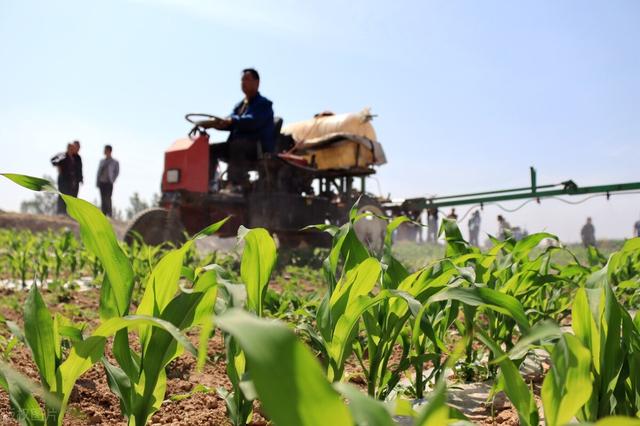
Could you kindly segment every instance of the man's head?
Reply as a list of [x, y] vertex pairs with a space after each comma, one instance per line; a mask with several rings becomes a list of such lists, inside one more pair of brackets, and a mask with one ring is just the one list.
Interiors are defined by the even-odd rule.
[[104, 155], [108, 158], [110, 158], [112, 153], [112, 146], [110, 145], [105, 145], [104, 150]]
[[587, 223], [590, 224], [592, 223], [592, 218], [590, 217], [587, 218]]
[[259, 85], [260, 79], [258, 72], [252, 68], [247, 68], [242, 71], [241, 88], [243, 92], [247, 98], [253, 98], [258, 92]]
[[71, 155], [75, 155], [78, 151], [76, 150], [78, 149], [74, 143], [69, 143], [67, 146], [67, 154]]
[[73, 142], [73, 146], [74, 145], [76, 149], [76, 153], [79, 152], [80, 148], [80, 142], [78, 140], [74, 140]]
[[497, 217], [498, 222], [503, 222], [504, 220], [503, 216], [499, 215]]

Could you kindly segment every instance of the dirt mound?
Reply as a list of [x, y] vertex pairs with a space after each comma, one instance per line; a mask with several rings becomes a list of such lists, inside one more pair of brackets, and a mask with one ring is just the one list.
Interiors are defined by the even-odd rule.
[[[57, 216], [41, 215], [7, 212], [0, 212], [0, 228], [23, 230], [29, 230], [33, 232], [45, 232], [49, 230], [55, 231], [63, 229], [70, 229], [78, 236], [79, 225], [71, 218], [67, 216]], [[118, 238], [122, 238], [126, 229], [126, 222], [111, 220], [111, 223]]]

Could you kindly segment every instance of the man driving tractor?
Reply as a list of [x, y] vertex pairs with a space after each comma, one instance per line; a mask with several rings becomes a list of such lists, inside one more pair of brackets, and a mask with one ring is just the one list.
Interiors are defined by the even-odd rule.
[[234, 106], [231, 115], [223, 119], [215, 119], [208, 123], [208, 127], [230, 132], [227, 142], [210, 145], [210, 168], [213, 174], [217, 169], [219, 160], [225, 161], [228, 165], [228, 180], [236, 187], [247, 182], [247, 162], [258, 160], [265, 153], [269, 153], [275, 151], [274, 115], [271, 101], [258, 92], [260, 80], [258, 72], [252, 68], [242, 70], [241, 88], [245, 98]]

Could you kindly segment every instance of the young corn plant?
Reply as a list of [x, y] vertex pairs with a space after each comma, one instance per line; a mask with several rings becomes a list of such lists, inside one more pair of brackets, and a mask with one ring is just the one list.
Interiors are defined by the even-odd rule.
[[[228, 294], [229, 306], [243, 307], [258, 317], [262, 317], [264, 313], [266, 292], [272, 271], [276, 263], [277, 258], [275, 242], [267, 231], [261, 228], [251, 229], [240, 227], [238, 235], [238, 239], [245, 242], [240, 269], [240, 276], [244, 286], [227, 283], [224, 288]], [[252, 390], [251, 379], [247, 374], [248, 363], [244, 352], [233, 335], [226, 333], [225, 338], [225, 347], [227, 363], [227, 373], [232, 385], [231, 393], [223, 388], [218, 389], [219, 393], [225, 400], [229, 417], [233, 424], [237, 426], [246, 424], [251, 421], [253, 413], [253, 401], [255, 397]], [[211, 329], [203, 328], [203, 332], [207, 338]], [[201, 345], [201, 351], [206, 347]]]
[[[635, 320], [618, 302], [608, 280], [609, 268], [615, 269], [618, 254], [614, 254], [605, 268], [591, 274], [576, 293], [572, 311], [572, 324], [573, 334], [564, 333], [550, 349], [552, 366], [543, 382], [541, 395], [546, 424], [553, 426], [566, 424], [574, 418], [590, 424], [634, 424], [639, 413], [640, 389], [640, 323], [637, 314]], [[494, 354], [501, 371], [497, 389], [503, 389], [517, 410], [522, 425], [538, 425], [538, 413], [532, 393], [518, 371], [515, 363], [510, 358], [520, 361], [527, 345], [537, 339], [558, 335], [558, 331], [545, 325], [546, 331], [530, 332], [535, 338], [524, 337], [525, 344], [516, 344], [509, 355], [505, 354], [501, 347], [482, 331], [478, 331], [479, 339], [487, 345]]]
[[[203, 273], [196, 276], [195, 271], [183, 270], [184, 253], [191, 247], [192, 239], [181, 248], [171, 251], [159, 262], [149, 277], [145, 292], [135, 315], [128, 315], [133, 287], [133, 271], [108, 221], [96, 207], [84, 201], [62, 194], [68, 213], [79, 223], [81, 236], [86, 247], [99, 258], [105, 271], [104, 280], [101, 288], [99, 309], [102, 322], [91, 335], [74, 344], [66, 359], [62, 361], [55, 326], [36, 288], [32, 288], [32, 296], [25, 312], [25, 337], [31, 349], [44, 386], [60, 400], [60, 405], [47, 414], [47, 424], [61, 424], [71, 391], [77, 378], [102, 359], [112, 391], [119, 396], [122, 410], [130, 425], [144, 425], [162, 403], [166, 386], [166, 375], [164, 368], [185, 349], [196, 355], [198, 351], [179, 331], [193, 325], [212, 314], [217, 290], [214, 273]], [[4, 175], [15, 182], [32, 190], [53, 190], [47, 181], [22, 175]], [[129, 329], [138, 331], [142, 351], [138, 354], [129, 347]], [[111, 365], [104, 356], [107, 339], [114, 335], [112, 353], [119, 366]], [[194, 280], [192, 289], [179, 289], [179, 280], [183, 272]], [[225, 222], [222, 221], [207, 228], [193, 238], [198, 238], [215, 232]]]
[[[305, 345], [299, 341], [287, 326], [276, 321], [267, 321], [234, 307], [216, 318], [216, 326], [235, 338], [247, 358], [247, 369], [258, 397], [267, 416], [278, 426], [313, 426], [330, 425], [345, 426], [360, 425], [391, 426], [395, 425], [392, 415], [410, 415], [415, 426], [443, 426], [465, 418], [446, 405], [446, 388], [444, 380], [439, 381], [428, 403], [417, 413], [403, 404], [384, 404], [362, 393], [352, 386], [342, 383], [330, 384], [317, 360]], [[347, 405], [343, 398], [349, 400]]]
[[64, 325], [60, 315], [53, 316], [46, 306], [35, 283], [31, 288], [24, 305], [24, 330], [23, 337], [32, 354], [34, 362], [38, 370], [42, 387], [47, 393], [55, 397], [45, 400], [44, 413], [40, 408], [32, 405], [32, 400], [20, 395], [22, 391], [20, 387], [10, 386], [9, 382], [2, 383], [3, 387], [10, 395], [13, 410], [24, 424], [45, 424], [50, 425], [61, 424], [64, 413], [60, 406], [60, 402], [65, 396], [64, 386], [71, 380], [65, 372], [63, 365], [66, 342], [76, 343], [81, 337], [81, 331], [69, 324]]

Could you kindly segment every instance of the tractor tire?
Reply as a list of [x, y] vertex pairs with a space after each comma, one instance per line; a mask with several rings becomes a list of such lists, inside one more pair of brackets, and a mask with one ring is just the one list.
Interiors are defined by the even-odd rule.
[[374, 198], [367, 196], [362, 196], [359, 203], [357, 211], [358, 215], [368, 212], [376, 216], [370, 216], [364, 217], [359, 220], [353, 225], [356, 234], [361, 242], [371, 251], [377, 254], [381, 254], [383, 247], [387, 224], [385, 220], [378, 218], [385, 216], [384, 212], [380, 203]]
[[150, 208], [139, 213], [132, 219], [126, 230], [124, 238], [125, 243], [131, 245], [135, 240], [140, 239], [146, 244], [151, 245], [159, 245], [169, 243], [176, 245], [182, 245], [186, 240], [185, 233], [185, 229], [179, 218], [176, 210], [171, 211], [163, 208]]

